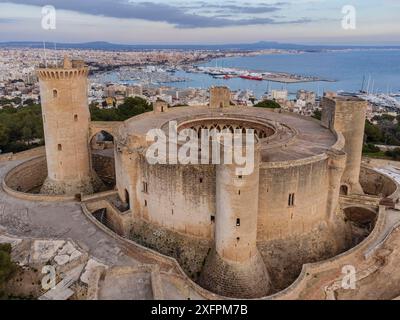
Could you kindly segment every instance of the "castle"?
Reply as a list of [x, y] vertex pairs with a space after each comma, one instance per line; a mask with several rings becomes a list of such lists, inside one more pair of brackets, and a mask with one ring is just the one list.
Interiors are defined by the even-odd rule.
[[[260, 298], [279, 291], [294, 281], [287, 274], [298, 275], [303, 264], [334, 257], [355, 245], [349, 220], [341, 205], [340, 198], [352, 201], [352, 196], [363, 197], [364, 191], [360, 179], [363, 139], [367, 103], [355, 97], [326, 93], [323, 99], [322, 121], [276, 110], [235, 106], [230, 103], [230, 93], [227, 88], [215, 87], [210, 90], [210, 105], [191, 107], [171, 108], [163, 101], [156, 102], [152, 111], [122, 122], [102, 123], [91, 122], [87, 102], [87, 84], [88, 68], [82, 61], [71, 61], [66, 57], [62, 66], [38, 69], [45, 131], [47, 172], [40, 191], [41, 195], [83, 198], [104, 190], [103, 174], [96, 167], [91, 149], [92, 140], [99, 132], [107, 132], [113, 137], [112, 164], [108, 169], [114, 176], [114, 209], [106, 211], [108, 226], [116, 232], [154, 250], [177, 259], [188, 276], [206, 290], [225, 297], [248, 298]], [[256, 142], [254, 153], [254, 169], [250, 175], [238, 175], [238, 164], [150, 164], [145, 157], [151, 142], [145, 137], [151, 129], [159, 129], [167, 134], [172, 121], [177, 124], [177, 132], [192, 128], [200, 137], [202, 129], [237, 131], [255, 130]], [[104, 207], [91, 198], [87, 206], [94, 214]], [[383, 190], [378, 190], [383, 197], [389, 196], [393, 190]], [[171, 147], [179, 149], [183, 145], [179, 143]]]

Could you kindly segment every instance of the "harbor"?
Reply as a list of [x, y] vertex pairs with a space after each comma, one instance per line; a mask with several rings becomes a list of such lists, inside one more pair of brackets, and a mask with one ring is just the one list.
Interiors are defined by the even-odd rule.
[[267, 81], [290, 84], [291, 83], [318, 82], [335, 82], [335, 80], [323, 79], [318, 77], [312, 76], [307, 76], [282, 72], [257, 71], [234, 68], [215, 67], [199, 66], [192, 66], [194, 67], [184, 68], [184, 71], [191, 73], [198, 73], [207, 74], [211, 76], [216, 79], [220, 79], [229, 80], [235, 78], [240, 78], [245, 80], [256, 81]]

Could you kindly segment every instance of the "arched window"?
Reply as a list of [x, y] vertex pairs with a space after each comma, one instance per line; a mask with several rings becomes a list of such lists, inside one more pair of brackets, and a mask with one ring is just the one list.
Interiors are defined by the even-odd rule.
[[58, 96], [58, 92], [55, 88], [53, 91], [53, 98], [57, 98]]
[[294, 207], [295, 205], [295, 195], [296, 194], [293, 193], [289, 194], [288, 205], [290, 207]]
[[129, 193], [127, 189], [125, 189], [125, 201], [128, 206], [128, 210], [129, 210], [130, 202], [130, 197]]

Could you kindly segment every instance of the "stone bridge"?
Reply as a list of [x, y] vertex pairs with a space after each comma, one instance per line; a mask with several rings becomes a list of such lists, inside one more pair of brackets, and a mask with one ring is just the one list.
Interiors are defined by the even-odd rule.
[[114, 121], [107, 122], [105, 121], [95, 121], [97, 122], [92, 122], [90, 123], [89, 132], [89, 142], [91, 141], [94, 136], [98, 133], [102, 131], [104, 131], [114, 136], [118, 135], [118, 129], [122, 122]]
[[372, 210], [377, 212], [378, 211], [380, 202], [382, 198], [378, 196], [366, 195], [352, 195], [346, 196], [342, 195], [341, 197], [340, 195], [340, 204], [343, 210], [344, 209], [352, 207], [360, 207]]

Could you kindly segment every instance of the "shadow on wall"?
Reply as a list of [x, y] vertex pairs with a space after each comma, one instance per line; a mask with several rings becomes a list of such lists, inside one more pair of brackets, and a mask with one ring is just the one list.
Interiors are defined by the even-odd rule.
[[394, 193], [397, 189], [397, 185], [389, 178], [369, 168], [363, 167], [362, 166], [360, 176], [360, 182], [364, 192], [368, 195], [382, 196], [383, 198], [388, 197]]
[[355, 207], [349, 207], [344, 210], [345, 218], [346, 222], [350, 225], [352, 237], [352, 247], [356, 246], [366, 239], [370, 234], [373, 230], [376, 224], [377, 218], [377, 212], [370, 209], [359, 207], [353, 206]]
[[28, 161], [16, 167], [9, 172], [5, 180], [6, 185], [13, 190], [24, 193], [39, 194], [42, 186], [47, 176], [47, 165], [45, 157], [40, 157]]
[[104, 184], [109, 191], [115, 188], [116, 182], [115, 166], [114, 149], [114, 137], [109, 133], [105, 131], [101, 131], [93, 137], [90, 143], [92, 167]]

